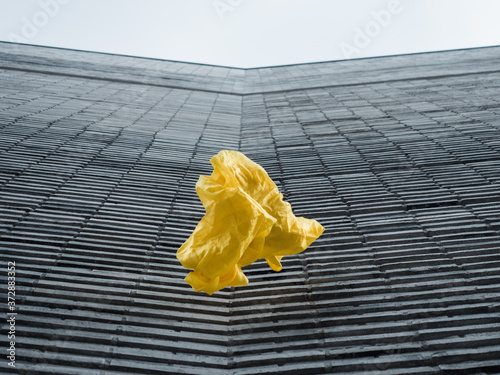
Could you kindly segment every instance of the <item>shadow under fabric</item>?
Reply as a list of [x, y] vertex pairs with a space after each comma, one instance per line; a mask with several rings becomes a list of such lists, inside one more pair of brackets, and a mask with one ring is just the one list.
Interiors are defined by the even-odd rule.
[[196, 291], [202, 291], [211, 294], [228, 286], [244, 286], [248, 284], [248, 280], [241, 269], [259, 259], [265, 258], [270, 267], [275, 271], [280, 271], [282, 267], [280, 261], [283, 256], [296, 254], [301, 252], [320, 236], [324, 229], [317, 221], [295, 216], [289, 203], [283, 201], [283, 196], [264, 169], [240, 152], [222, 150], [210, 160], [214, 170], [211, 176], [200, 176], [196, 186], [196, 191], [206, 211], [206, 215], [202, 218], [191, 235], [177, 252], [177, 258], [184, 267], [192, 270], [185, 279]]

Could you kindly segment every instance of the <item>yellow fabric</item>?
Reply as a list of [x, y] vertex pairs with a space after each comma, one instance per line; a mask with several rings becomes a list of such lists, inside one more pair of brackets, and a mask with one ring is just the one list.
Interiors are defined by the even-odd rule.
[[320, 236], [324, 229], [317, 221], [295, 216], [289, 203], [283, 201], [283, 197], [274, 183], [263, 168], [239, 152], [222, 150], [210, 160], [214, 170], [211, 176], [200, 176], [196, 186], [197, 193], [207, 213], [200, 221], [192, 234], [177, 252], [177, 258], [184, 267], [194, 270], [184, 279], [197, 291], [202, 291], [211, 294], [228, 286], [243, 286], [249, 283], [241, 268], [259, 259], [265, 258], [272, 269], [279, 272], [282, 268], [280, 261], [283, 256], [296, 254], [304, 250], [316, 239]]

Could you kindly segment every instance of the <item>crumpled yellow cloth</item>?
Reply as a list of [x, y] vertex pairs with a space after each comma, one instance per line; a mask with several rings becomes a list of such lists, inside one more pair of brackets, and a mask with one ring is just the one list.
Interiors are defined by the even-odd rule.
[[248, 284], [248, 280], [241, 269], [259, 259], [265, 258], [272, 269], [279, 272], [282, 268], [280, 261], [283, 256], [296, 254], [303, 251], [316, 239], [320, 236], [324, 229], [317, 221], [295, 216], [289, 203], [283, 201], [283, 196], [264, 169], [240, 152], [223, 150], [211, 159], [214, 170], [211, 176], [200, 176], [196, 186], [197, 193], [207, 213], [200, 221], [191, 235], [177, 252], [177, 258], [184, 267], [194, 270], [184, 279], [197, 291], [202, 291], [211, 294], [228, 286], [243, 286]]

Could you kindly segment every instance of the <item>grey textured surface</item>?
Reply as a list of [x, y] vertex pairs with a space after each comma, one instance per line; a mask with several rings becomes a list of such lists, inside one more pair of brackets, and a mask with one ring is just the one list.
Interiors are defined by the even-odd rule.
[[[0, 43], [0, 245], [4, 260], [17, 262], [17, 374], [366, 374], [500, 374], [500, 77], [497, 72], [500, 48], [492, 48], [246, 70]], [[226, 289], [211, 296], [194, 292], [182, 279], [187, 273], [175, 259], [175, 253], [205, 212], [193, 188], [200, 174], [211, 174], [209, 159], [221, 149], [238, 149], [266, 168], [298, 215], [318, 219], [327, 230], [305, 253], [283, 259], [284, 271], [275, 274], [263, 261], [246, 268], [249, 287]], [[6, 359], [1, 360], [1, 371], [8, 372]]]

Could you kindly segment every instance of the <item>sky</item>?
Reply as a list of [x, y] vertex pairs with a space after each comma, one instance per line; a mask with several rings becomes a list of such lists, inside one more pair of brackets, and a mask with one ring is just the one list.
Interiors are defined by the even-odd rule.
[[83, 50], [246, 68], [314, 62], [465, 48], [500, 45], [500, 0], [495, 0], [0, 0], [0, 40]]

